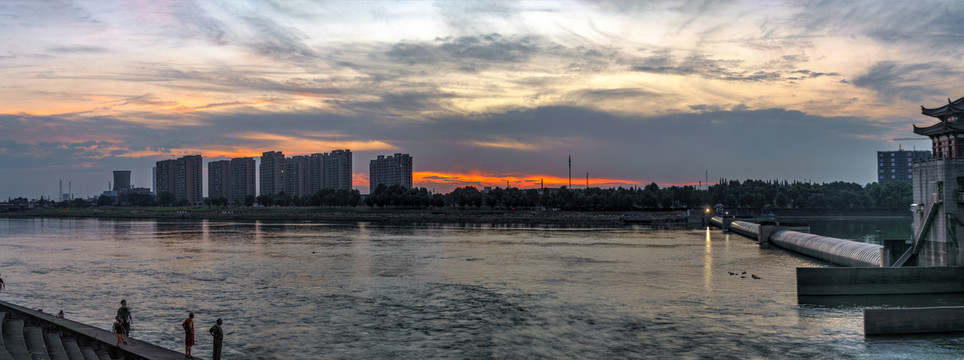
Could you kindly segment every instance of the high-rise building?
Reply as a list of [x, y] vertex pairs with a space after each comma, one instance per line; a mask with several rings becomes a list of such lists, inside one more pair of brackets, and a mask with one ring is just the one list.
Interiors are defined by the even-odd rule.
[[348, 149], [344, 150], [334, 150], [324, 157], [324, 181], [323, 188], [343, 189], [352, 190], [352, 152]]
[[412, 157], [408, 154], [397, 153], [392, 156], [378, 155], [377, 158], [370, 161], [370, 193], [373, 193], [378, 184], [393, 185], [399, 185], [410, 188], [412, 187]]
[[131, 171], [113, 171], [113, 176], [114, 180], [113, 184], [112, 191], [119, 193], [124, 192], [130, 190], [131, 186], [131, 180], [130, 182], [131, 175]]
[[275, 195], [281, 193], [284, 189], [284, 181], [283, 174], [285, 157], [283, 153], [279, 151], [270, 151], [262, 153], [260, 168], [260, 195]]
[[159, 196], [165, 192], [174, 193], [174, 169], [176, 160], [172, 159], [167, 160], [157, 161], [155, 167], [155, 193]]
[[179, 158], [175, 173], [176, 178], [175, 189], [175, 198], [178, 200], [184, 199], [191, 204], [200, 204], [203, 200], [202, 159], [201, 155], [190, 155]]
[[208, 169], [208, 198], [211, 199], [225, 198], [230, 199], [231, 193], [231, 181], [230, 160], [221, 160], [209, 162]]
[[174, 194], [176, 201], [186, 200], [189, 204], [201, 204], [203, 195], [202, 164], [202, 159], [201, 155], [189, 155], [177, 159], [157, 161], [155, 171], [156, 193], [159, 195], [164, 192], [169, 192]]
[[883, 184], [894, 181], [913, 181], [913, 175], [912, 164], [917, 161], [924, 161], [930, 159], [931, 151], [919, 151], [900, 150], [896, 151], [877, 151], [878, 175], [878, 183]]
[[308, 194], [315, 194], [324, 187], [324, 162], [325, 158], [328, 154], [316, 153], [310, 155], [308, 159]]
[[292, 197], [302, 197], [308, 195], [309, 175], [309, 156], [293, 156], [285, 160], [284, 174], [284, 193]]
[[256, 196], [255, 167], [255, 160], [250, 157], [243, 157], [241, 158], [233, 158], [230, 162], [230, 197], [227, 197], [233, 202], [242, 204], [247, 196]]

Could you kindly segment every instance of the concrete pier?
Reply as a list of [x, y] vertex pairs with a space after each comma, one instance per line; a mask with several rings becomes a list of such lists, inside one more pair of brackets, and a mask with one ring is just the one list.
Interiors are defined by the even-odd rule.
[[946, 307], [900, 308], [892, 309], [864, 309], [864, 336], [952, 332], [964, 332], [964, 307], [956, 306]]
[[854, 268], [833, 267], [835, 268], [796, 268], [798, 296], [876, 295], [921, 294], [964, 293], [964, 268], [950, 267]]
[[[123, 348], [115, 346], [117, 337], [109, 331], [5, 302], [0, 301], [0, 324], [3, 330], [0, 339], [0, 359], [31, 359], [27, 353], [36, 354], [42, 351], [44, 359], [61, 358], [60, 354], [84, 354], [85, 359], [92, 354], [95, 359], [124, 359], [135, 360], [146, 359], [169, 360], [183, 360], [184, 354], [139, 340], [131, 341]], [[53, 336], [61, 341], [52, 340]]]

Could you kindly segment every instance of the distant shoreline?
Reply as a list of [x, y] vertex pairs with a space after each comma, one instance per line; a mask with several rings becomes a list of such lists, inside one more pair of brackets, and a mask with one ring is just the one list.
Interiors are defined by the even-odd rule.
[[39, 218], [43, 217], [62, 218], [139, 219], [176, 220], [240, 220], [346, 222], [364, 222], [397, 224], [408, 223], [485, 224], [571, 225], [576, 226], [623, 226], [627, 225], [684, 226], [695, 223], [698, 227], [701, 223], [701, 216], [686, 216], [685, 211], [654, 212], [650, 211], [630, 212], [596, 212], [458, 209], [382, 209], [362, 207], [350, 208], [259, 208], [154, 208], [101, 207], [97, 208], [71, 209], [54, 208], [35, 209], [19, 212], [0, 213], [0, 217], [15, 218]]
[[[478, 209], [413, 209], [356, 207], [352, 208], [294, 207], [204, 208], [182, 207], [151, 207], [143, 208], [121, 207], [98, 207], [94, 208], [54, 208], [30, 209], [25, 211], [0, 213], [0, 217], [13, 218], [80, 218], [180, 220], [305, 221], [350, 223], [361, 222], [396, 224], [429, 223], [456, 224], [507, 224], [585, 226], [615, 226], [642, 225], [658, 227], [693, 228], [703, 226], [703, 214], [686, 215], [686, 211], [651, 211], [615, 212], [506, 210]], [[911, 216], [907, 211], [819, 211], [775, 211], [776, 218], [783, 220], [871, 220], [902, 219]]]

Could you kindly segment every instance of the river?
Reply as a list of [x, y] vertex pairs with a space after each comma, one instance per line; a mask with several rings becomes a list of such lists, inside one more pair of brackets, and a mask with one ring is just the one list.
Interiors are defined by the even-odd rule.
[[211, 338], [206, 331], [219, 316], [224, 319], [226, 359], [333, 358], [468, 359], [757, 358], [957, 358], [964, 350], [964, 338], [945, 335], [865, 339], [862, 329], [862, 306], [797, 304], [794, 275], [796, 267], [824, 265], [777, 249], [761, 249], [749, 239], [715, 230], [659, 230], [642, 227], [594, 228], [430, 225], [404, 226], [206, 221], [177, 222], [80, 219], [0, 219], [0, 273], [8, 285], [0, 299], [51, 313], [63, 309], [69, 318], [108, 329], [120, 300], [126, 298], [134, 314], [132, 337], [177, 350], [183, 349], [180, 322], [193, 310], [198, 331], [194, 355], [211, 357]]

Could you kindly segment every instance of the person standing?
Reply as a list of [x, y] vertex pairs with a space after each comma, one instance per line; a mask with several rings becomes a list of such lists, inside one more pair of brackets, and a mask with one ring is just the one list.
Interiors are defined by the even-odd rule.
[[194, 316], [193, 312], [189, 312], [188, 318], [182, 322], [182, 327], [185, 332], [185, 359], [194, 359], [191, 355], [191, 348], [194, 344], [194, 327], [193, 320]]
[[119, 316], [115, 316], [115, 321], [113, 324], [111, 332], [115, 334], [117, 341], [117, 346], [120, 347], [126, 345], [124, 328], [123, 325], [123, 319]]
[[221, 351], [223, 343], [223, 331], [221, 327], [222, 323], [222, 319], [218, 318], [216, 321], [216, 325], [212, 326], [209, 330], [210, 333], [213, 337], [213, 360], [221, 360]]
[[[130, 337], [130, 329], [132, 322], [132, 314], [127, 306], [126, 299], [121, 299], [121, 308], [118, 308], [116, 316], [120, 317], [123, 321], [122, 324], [125, 329], [125, 333], [128, 338]], [[125, 343], [126, 346], [126, 340]]]

